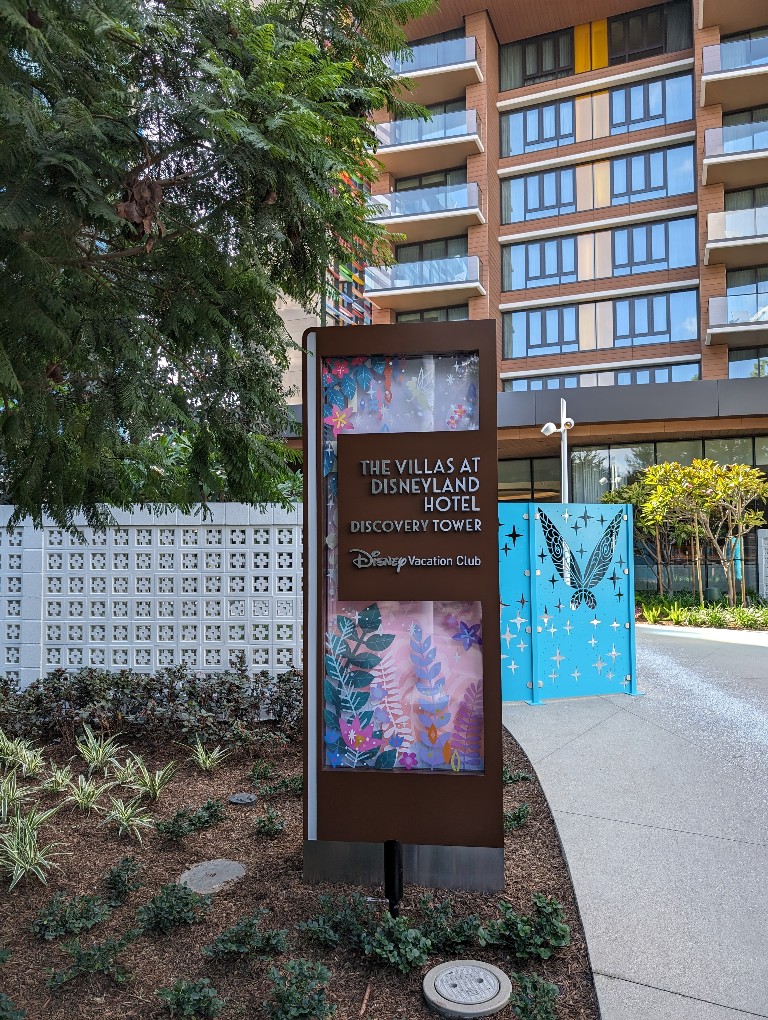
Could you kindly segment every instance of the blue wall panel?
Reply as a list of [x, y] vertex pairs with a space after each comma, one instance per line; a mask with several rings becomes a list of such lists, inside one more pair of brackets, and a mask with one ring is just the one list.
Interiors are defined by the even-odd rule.
[[635, 693], [634, 614], [634, 586], [632, 552], [632, 507], [623, 505], [500, 503], [499, 510], [502, 664], [502, 692], [504, 700], [526, 700], [536, 703], [546, 699], [621, 692]]

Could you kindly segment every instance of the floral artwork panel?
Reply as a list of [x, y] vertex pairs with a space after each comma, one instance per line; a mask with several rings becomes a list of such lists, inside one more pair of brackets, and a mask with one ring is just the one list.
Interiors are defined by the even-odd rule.
[[379, 770], [482, 772], [484, 767], [483, 726], [482, 616], [480, 602], [462, 600], [460, 591], [446, 593], [445, 602], [384, 601], [372, 604], [339, 602], [337, 594], [337, 437], [344, 432], [370, 433], [444, 432], [477, 430], [479, 421], [477, 398], [479, 358], [474, 351], [465, 354], [328, 358], [323, 360], [323, 467], [327, 520], [325, 542], [327, 623], [324, 692], [324, 754], [326, 767]]

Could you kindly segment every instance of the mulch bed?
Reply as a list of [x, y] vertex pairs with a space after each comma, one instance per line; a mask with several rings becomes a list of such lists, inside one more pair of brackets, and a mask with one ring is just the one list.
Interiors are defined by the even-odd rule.
[[[181, 978], [208, 976], [227, 1004], [221, 1020], [263, 1016], [261, 1006], [272, 988], [266, 974], [271, 961], [251, 960], [224, 966], [208, 961], [199, 953], [219, 932], [259, 906], [271, 911], [263, 927], [288, 930], [292, 949], [285, 957], [303, 957], [323, 962], [331, 971], [329, 994], [339, 1020], [413, 1020], [435, 1016], [424, 1005], [421, 993], [422, 974], [445, 957], [433, 956], [428, 966], [407, 976], [351, 957], [342, 948], [333, 953], [315, 946], [294, 929], [297, 922], [318, 913], [317, 898], [321, 892], [351, 893], [353, 886], [305, 886], [302, 881], [302, 823], [300, 798], [282, 795], [268, 800], [285, 819], [284, 833], [272, 840], [258, 835], [254, 822], [268, 803], [263, 800], [253, 807], [228, 807], [225, 821], [174, 844], [148, 829], [142, 845], [117, 836], [99, 823], [99, 816], [64, 807], [44, 829], [41, 841], [59, 840], [70, 853], [52, 873], [47, 887], [31, 879], [10, 892], [0, 891], [0, 945], [12, 951], [12, 960], [0, 970], [0, 989], [33, 1020], [150, 1020], [168, 1016], [153, 992]], [[125, 855], [133, 854], [142, 865], [143, 886], [102, 923], [80, 938], [85, 946], [121, 935], [134, 926], [136, 907], [145, 902], [164, 884], [176, 880], [186, 868], [209, 859], [225, 857], [239, 861], [248, 869], [245, 878], [216, 893], [206, 921], [157, 939], [144, 935], [126, 949], [119, 959], [132, 978], [119, 988], [103, 977], [79, 978], [53, 994], [45, 985], [45, 970], [66, 968], [69, 961], [56, 942], [43, 942], [29, 930], [36, 914], [59, 889], [70, 895], [103, 892], [102, 876]], [[551, 959], [521, 966], [498, 949], [473, 947], [468, 953], [505, 969], [537, 973], [560, 987], [557, 1014], [562, 1020], [600, 1020], [585, 942], [571, 883], [549, 807], [537, 781], [505, 786], [505, 809], [511, 810], [524, 800], [531, 808], [527, 824], [506, 837], [506, 899], [520, 912], [529, 913], [533, 891], [555, 896], [563, 905], [571, 933], [571, 946], [556, 951]], [[253, 790], [250, 775], [252, 760], [243, 755], [206, 774], [186, 763], [160, 797], [154, 816], [166, 818], [182, 807], [197, 807], [210, 797], [225, 800], [232, 792]], [[498, 896], [436, 892], [436, 899], [451, 898], [456, 917], [473, 912], [487, 918], [496, 917]], [[291, 746], [266, 753], [280, 775], [301, 771], [300, 749]], [[534, 774], [531, 764], [511, 737], [505, 733], [505, 765]], [[150, 765], [160, 767], [179, 754], [178, 747], [136, 747]], [[401, 912], [407, 915], [425, 890], [407, 887]], [[497, 1015], [504, 1020], [515, 1016], [509, 1006]], [[383, 890], [362, 890], [366, 895], [383, 896]], [[51, 754], [63, 761], [64, 757], [53, 748]]]

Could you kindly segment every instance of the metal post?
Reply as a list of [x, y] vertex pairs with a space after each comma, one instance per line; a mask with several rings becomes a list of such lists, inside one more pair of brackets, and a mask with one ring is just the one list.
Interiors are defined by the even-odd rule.
[[566, 400], [561, 397], [560, 404], [560, 417], [561, 453], [561, 503], [569, 503], [569, 473], [567, 439], [567, 430], [565, 423], [567, 415], [566, 408]]
[[403, 859], [402, 844], [396, 840], [387, 840], [384, 844], [384, 860], [385, 894], [389, 904], [390, 915], [394, 918], [399, 917], [400, 903], [403, 893]]

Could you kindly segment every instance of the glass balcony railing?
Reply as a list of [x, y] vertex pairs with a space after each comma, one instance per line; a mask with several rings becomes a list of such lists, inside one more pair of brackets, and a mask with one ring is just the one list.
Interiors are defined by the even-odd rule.
[[768, 328], [768, 292], [739, 295], [732, 295], [709, 298], [709, 321], [710, 327], [720, 327], [765, 324]]
[[468, 255], [418, 262], [399, 264], [388, 267], [367, 268], [365, 272], [365, 290], [374, 292], [408, 288], [444, 287], [462, 283], [481, 283], [481, 264], [478, 257]]
[[710, 213], [708, 217], [708, 241], [724, 241], [754, 238], [768, 235], [768, 207], [764, 207], [722, 212]]
[[758, 38], [739, 40], [729, 40], [719, 44], [705, 47], [703, 51], [702, 72], [703, 76], [763, 66], [768, 67], [768, 35]]
[[768, 149], [768, 120], [754, 123], [735, 124], [725, 125], [719, 128], [713, 128], [705, 130], [705, 157], [709, 158], [740, 153], [746, 153]]
[[372, 219], [376, 220], [403, 217], [412, 217], [456, 211], [480, 209], [482, 195], [476, 182], [463, 184], [410, 190], [371, 197], [369, 203], [372, 210]]
[[431, 120], [417, 119], [408, 119], [388, 122], [375, 125], [375, 133], [381, 148], [414, 144], [439, 140], [465, 137], [474, 135], [481, 136], [481, 122], [475, 110], [462, 110], [434, 116]]
[[409, 75], [417, 72], [442, 68], [474, 61], [478, 59], [478, 48], [474, 36], [413, 46], [411, 57], [390, 57], [387, 62], [389, 66], [395, 74]]

